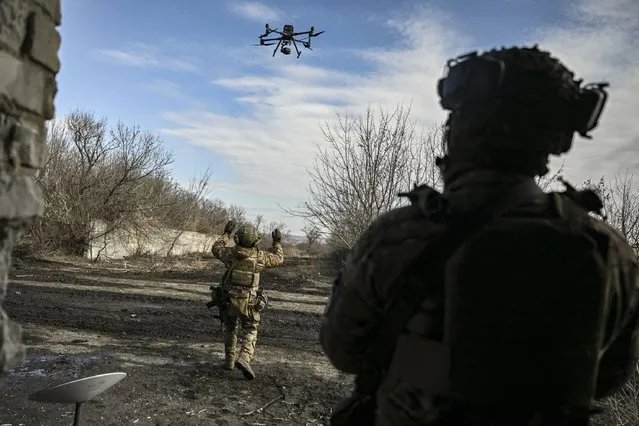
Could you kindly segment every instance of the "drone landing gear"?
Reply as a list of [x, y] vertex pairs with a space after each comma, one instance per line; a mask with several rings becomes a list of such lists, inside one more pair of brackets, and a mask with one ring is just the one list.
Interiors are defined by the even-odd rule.
[[271, 56], [275, 57], [276, 54], [282, 43], [282, 40], [279, 40], [273, 52], [273, 55]]
[[298, 48], [295, 40], [293, 37], [292, 42], [293, 44], [297, 53], [297, 58], [299, 58], [301, 54], [301, 52]]

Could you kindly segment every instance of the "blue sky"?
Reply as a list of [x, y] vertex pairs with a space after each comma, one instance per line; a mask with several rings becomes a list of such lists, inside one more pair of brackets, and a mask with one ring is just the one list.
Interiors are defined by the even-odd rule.
[[[639, 170], [639, 126], [633, 118], [639, 104], [630, 93], [639, 91], [639, 2], [632, 0], [585, 0], [563, 1], [542, 0], [442, 1], [377, 1], [254, 2], [207, 0], [62, 0], [63, 21], [59, 90], [56, 100], [58, 118], [79, 106], [115, 122], [120, 119], [158, 133], [175, 155], [175, 173], [183, 182], [212, 165], [214, 172], [214, 196], [246, 207], [251, 217], [261, 213], [269, 220], [285, 221], [297, 232], [304, 223], [286, 216], [277, 205], [292, 207], [304, 201], [308, 181], [306, 171], [312, 162], [315, 144], [322, 142], [319, 121], [334, 119], [336, 112], [362, 112], [370, 103], [393, 107], [398, 102], [412, 102], [414, 118], [429, 126], [444, 119], [435, 95], [435, 84], [447, 59], [469, 50], [538, 42], [542, 48], [549, 49], [587, 80], [609, 79], [613, 84], [610, 103], [594, 141], [577, 143], [566, 160], [567, 176], [577, 182], [591, 176], [612, 175], [621, 168]], [[271, 57], [272, 48], [253, 46], [267, 21], [275, 28], [291, 22], [297, 30], [306, 30], [312, 25], [327, 32], [313, 40], [314, 51], [304, 51], [298, 61], [294, 55]]]

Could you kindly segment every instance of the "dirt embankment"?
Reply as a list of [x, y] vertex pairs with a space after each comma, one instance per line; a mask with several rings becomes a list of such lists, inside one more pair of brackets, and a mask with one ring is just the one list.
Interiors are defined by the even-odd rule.
[[[325, 261], [287, 259], [285, 267], [265, 272], [262, 279], [269, 295], [270, 305], [263, 315], [254, 364], [258, 379], [246, 382], [240, 373], [222, 370], [223, 349], [220, 325], [205, 305], [208, 300], [210, 283], [218, 281], [222, 273], [221, 265], [213, 260], [182, 259], [169, 264], [144, 260], [98, 264], [81, 261], [17, 261], [13, 270], [5, 307], [8, 313], [24, 326], [25, 341], [29, 346], [27, 362], [13, 373], [0, 390], [0, 424], [45, 425], [71, 424], [73, 407], [31, 402], [26, 398], [30, 393], [65, 381], [100, 373], [124, 370], [128, 377], [89, 404], [86, 411], [87, 425], [311, 425], [326, 424], [330, 408], [350, 388], [351, 378], [337, 372], [325, 358], [318, 343], [318, 327], [334, 271]], [[276, 401], [261, 411], [257, 409], [278, 397]]]

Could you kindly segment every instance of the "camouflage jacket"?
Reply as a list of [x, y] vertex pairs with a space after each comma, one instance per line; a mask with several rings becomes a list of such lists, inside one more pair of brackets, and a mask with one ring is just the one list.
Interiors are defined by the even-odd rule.
[[[237, 275], [238, 285], [249, 287], [252, 291], [256, 291], [259, 286], [259, 275], [263, 270], [272, 268], [281, 265], [284, 260], [282, 247], [280, 243], [276, 243], [269, 251], [261, 250], [257, 248], [245, 248], [237, 246], [227, 247], [231, 235], [224, 234], [217, 239], [214, 243], [211, 250], [215, 257], [224, 263], [228, 270], [233, 269]], [[222, 283], [225, 285], [233, 285], [233, 283]]]
[[[397, 286], [395, 276], [397, 270], [403, 270], [432, 242], [440, 235], [445, 225], [436, 224], [426, 219], [420, 209], [415, 206], [408, 206], [391, 211], [379, 218], [360, 237], [334, 283], [320, 330], [321, 345], [334, 366], [343, 372], [356, 374], [380, 327], [386, 309], [394, 299]], [[608, 337], [612, 342], [601, 362], [598, 380], [597, 398], [601, 398], [619, 389], [630, 376], [636, 364], [639, 339], [636, 332], [638, 319], [637, 304], [639, 289], [637, 260], [632, 250], [619, 234], [601, 221], [592, 218], [591, 226], [612, 236], [612, 265], [618, 278], [613, 288], [613, 301], [619, 309], [614, 309]], [[447, 402], [427, 395], [407, 384], [383, 384], [377, 393], [379, 425], [420, 425], [431, 424], [443, 418]], [[462, 212], [472, 209], [485, 198], [513, 182], [492, 173], [477, 173], [469, 175], [447, 188], [445, 193], [453, 206]], [[437, 308], [432, 301], [425, 300], [420, 312], [414, 316], [406, 327], [405, 332], [414, 335], [421, 334], [443, 320], [434, 318]], [[539, 189], [539, 201], [524, 207], [532, 212], [544, 208], [546, 198]]]

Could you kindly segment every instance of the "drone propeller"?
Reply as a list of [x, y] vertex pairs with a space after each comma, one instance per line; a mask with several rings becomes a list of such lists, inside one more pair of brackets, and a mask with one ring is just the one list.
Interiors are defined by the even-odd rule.
[[325, 31], [326, 30], [322, 31], [312, 34], [311, 37], [315, 37], [320, 35], [325, 32]]

